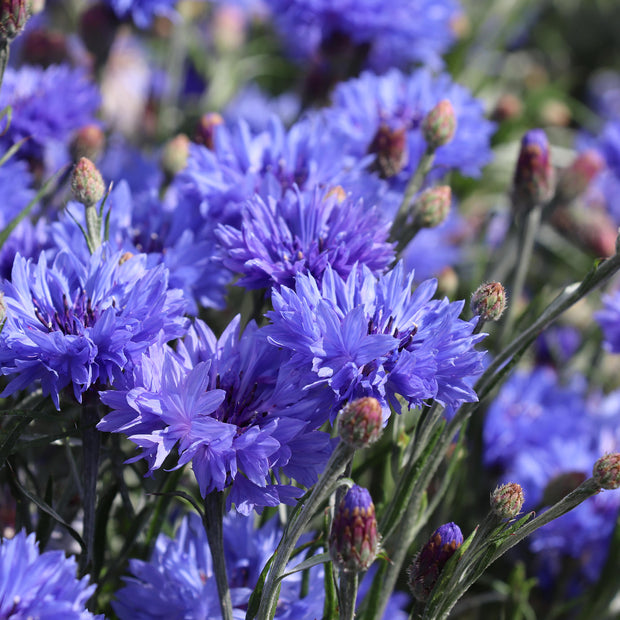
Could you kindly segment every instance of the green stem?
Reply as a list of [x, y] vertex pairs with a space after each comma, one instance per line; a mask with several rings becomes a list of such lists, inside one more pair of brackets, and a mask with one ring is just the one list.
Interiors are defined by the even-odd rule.
[[233, 610], [226, 566], [223, 539], [223, 527], [224, 497], [223, 492], [213, 491], [205, 496], [204, 503], [205, 512], [203, 522], [206, 533], [213, 562], [213, 570], [215, 575], [223, 620], [233, 620]]
[[5, 71], [8, 64], [9, 56], [9, 42], [5, 40], [0, 44], [0, 88], [2, 84]]
[[87, 231], [87, 240], [91, 254], [95, 252], [101, 245], [101, 229], [102, 221], [97, 209], [97, 205], [88, 205], [85, 212]]
[[359, 574], [354, 571], [352, 572], [341, 572], [340, 577], [340, 620], [353, 620], [355, 616], [355, 607], [359, 582]]

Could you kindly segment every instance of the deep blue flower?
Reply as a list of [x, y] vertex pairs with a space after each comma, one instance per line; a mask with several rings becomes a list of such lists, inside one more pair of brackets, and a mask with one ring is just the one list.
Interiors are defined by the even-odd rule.
[[255, 507], [274, 506], [297, 498], [301, 491], [291, 486], [270, 483], [272, 471], [278, 478], [280, 471], [308, 487], [315, 482], [330, 452], [330, 443], [327, 434], [315, 431], [321, 422], [319, 404], [312, 396], [297, 391], [289, 377], [280, 373], [288, 354], [270, 345], [252, 322], [240, 337], [238, 316], [218, 340], [204, 323], [196, 321], [183, 342], [179, 343], [177, 352], [152, 350], [135, 370], [133, 379], [121, 390], [104, 392], [100, 398], [113, 409], [98, 426], [101, 430], [124, 433], [143, 450], [134, 460], [146, 457], [150, 471], [159, 468], [175, 446], [179, 455], [178, 466], [191, 462], [202, 495], [230, 487], [228, 506], [235, 504], [238, 511], [247, 514]]
[[40, 380], [44, 395], [50, 394], [55, 405], [59, 409], [59, 393], [65, 386], [72, 385], [75, 398], [81, 402], [82, 394], [92, 386], [105, 386], [138, 359], [142, 352], [157, 341], [166, 341], [181, 336], [185, 330], [184, 303], [181, 291], [167, 289], [167, 272], [163, 266], [147, 269], [145, 256], [141, 255], [126, 259], [122, 252], [112, 252], [108, 246], [102, 246], [85, 264], [71, 251], [60, 251], [50, 266], [43, 253], [36, 264], [17, 255], [13, 267], [11, 281], [2, 285], [6, 310], [6, 321], [0, 335], [0, 373], [13, 376], [1, 396], [8, 396]]
[[425, 281], [412, 293], [412, 275], [405, 278], [400, 262], [395, 269], [377, 278], [364, 266], [354, 267], [347, 279], [340, 278], [328, 265], [320, 287], [311, 275], [298, 274], [294, 290], [284, 287], [272, 293], [273, 311], [267, 314], [273, 324], [266, 327], [270, 341], [293, 352], [291, 365], [300, 371], [299, 380], [306, 385], [328, 385], [335, 401], [331, 412], [332, 418], [345, 401], [365, 396], [378, 398], [387, 416], [390, 405], [400, 412], [397, 395], [402, 396], [413, 407], [433, 399], [450, 406], [478, 398], [467, 381], [482, 370], [482, 354], [473, 347], [483, 337], [471, 335], [476, 321], [466, 322], [458, 319], [464, 303], [432, 299], [437, 283], [433, 280]]
[[389, 4], [377, 0], [267, 0], [267, 4], [272, 8], [276, 25], [294, 56], [305, 58], [316, 55], [319, 49], [326, 51], [346, 41], [359, 48], [368, 47], [366, 65], [382, 72], [394, 66], [404, 66], [412, 61], [425, 63], [436, 67], [441, 65], [440, 56], [454, 40], [452, 21], [459, 15], [458, 4], [452, 0], [392, 0]]
[[437, 149], [431, 176], [435, 178], [452, 170], [458, 170], [466, 176], [479, 176], [481, 168], [491, 160], [490, 139], [495, 125], [485, 119], [481, 102], [474, 98], [467, 89], [453, 82], [449, 75], [443, 74], [436, 76], [423, 68], [409, 75], [393, 70], [380, 77], [367, 71], [356, 79], [340, 84], [333, 93], [333, 105], [325, 111], [330, 130], [344, 142], [347, 153], [359, 159], [366, 157], [378, 131], [382, 126], [394, 131], [406, 131], [406, 163], [400, 173], [392, 179], [392, 184], [400, 188], [416, 169], [426, 148], [421, 126], [427, 113], [442, 100], [448, 100], [454, 109], [456, 120], [456, 132], [451, 142]]
[[86, 609], [86, 604], [95, 589], [95, 585], [88, 586], [88, 577], [77, 580], [77, 565], [74, 558], [67, 558], [62, 551], [48, 551], [40, 554], [34, 534], [27, 535], [22, 530], [11, 539], [3, 539], [0, 548], [0, 618], [59, 618], [70, 620], [85, 620], [104, 616], [95, 616]]
[[608, 295], [603, 296], [603, 308], [599, 311], [595, 313], [595, 317], [599, 324], [604, 334], [604, 343], [607, 349], [613, 353], [620, 353], [620, 291], [616, 291]]
[[221, 226], [216, 233], [225, 253], [224, 264], [232, 271], [244, 275], [237, 284], [253, 289], [284, 285], [293, 288], [296, 273], [311, 273], [319, 283], [328, 264], [339, 275], [346, 277], [356, 263], [364, 264], [374, 273], [380, 273], [393, 261], [393, 245], [388, 242], [389, 225], [377, 208], [366, 208], [363, 202], [345, 194], [344, 190], [338, 188], [327, 193], [318, 190], [305, 195], [297, 191], [288, 193], [279, 200], [270, 197], [265, 201], [257, 195], [243, 206], [241, 227]]
[[[160, 533], [149, 561], [131, 560], [129, 569], [132, 576], [124, 578], [125, 586], [116, 593], [117, 600], [111, 603], [121, 620], [151, 620], [157, 618], [179, 618], [196, 619], [221, 617], [219, 598], [213, 573], [212, 560], [206, 535], [200, 519], [196, 514], [189, 514], [183, 520], [173, 540]], [[250, 596], [259, 579], [259, 575], [278, 545], [282, 532], [275, 519], [271, 519], [259, 529], [254, 528], [254, 518], [231, 515], [224, 518], [224, 550], [233, 607], [233, 617], [237, 620], [245, 618]], [[322, 616], [324, 596], [323, 568], [318, 566], [309, 570], [308, 590], [302, 599], [302, 572], [295, 573], [283, 579], [275, 618], [282, 620], [311, 620]]]
[[95, 116], [100, 104], [99, 90], [82, 69], [72, 68], [67, 65], [53, 65], [45, 69], [25, 66], [17, 70], [8, 67], [4, 75], [0, 95], [0, 109], [10, 104], [13, 110], [10, 126], [0, 142], [6, 148], [24, 138], [28, 138], [18, 152], [18, 158], [31, 157], [44, 162], [47, 168], [55, 172], [58, 166], [65, 164], [68, 160], [67, 146], [72, 133], [80, 127], [95, 122]]
[[174, 10], [177, 0], [105, 0], [106, 4], [111, 7], [115, 14], [121, 19], [131, 18], [139, 28], [148, 28], [156, 16], [165, 16], [170, 17], [174, 15]]

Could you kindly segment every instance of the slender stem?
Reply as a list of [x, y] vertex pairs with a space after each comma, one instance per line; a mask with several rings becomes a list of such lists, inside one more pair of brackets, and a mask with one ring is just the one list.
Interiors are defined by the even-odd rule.
[[340, 575], [340, 620], [353, 620], [355, 616], [355, 607], [359, 582], [359, 575], [356, 571], [348, 572], [343, 571]]
[[223, 527], [224, 499], [223, 492], [214, 491], [206, 495], [204, 502], [205, 512], [203, 522], [206, 533], [213, 562], [213, 568], [216, 580], [223, 620], [233, 620], [233, 610], [226, 566], [223, 539]]
[[6, 68], [8, 64], [9, 56], [9, 42], [5, 40], [0, 43], [0, 86], [2, 85], [4, 73]]
[[86, 211], [87, 241], [92, 255], [101, 245], [101, 226], [102, 222], [96, 205], [90, 205], [86, 207]]

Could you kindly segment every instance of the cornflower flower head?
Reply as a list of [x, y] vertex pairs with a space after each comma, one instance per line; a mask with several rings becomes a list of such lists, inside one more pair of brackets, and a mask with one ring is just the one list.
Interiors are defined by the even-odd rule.
[[328, 264], [341, 277], [346, 277], [356, 263], [366, 264], [373, 273], [380, 273], [393, 261], [393, 244], [388, 242], [389, 223], [376, 208], [366, 207], [362, 199], [356, 200], [338, 187], [326, 192], [317, 190], [304, 194], [298, 191], [287, 192], [281, 199], [254, 197], [243, 206], [241, 227], [221, 226], [216, 233], [224, 252], [223, 264], [232, 271], [243, 275], [238, 284], [252, 289], [284, 286], [293, 287], [297, 273], [311, 273], [319, 283]]
[[82, 394], [93, 386], [102, 387], [113, 382], [121, 372], [131, 366], [152, 343], [177, 338], [184, 333], [186, 319], [182, 318], [185, 306], [181, 291], [167, 289], [168, 273], [163, 266], [147, 269], [145, 255], [128, 258], [104, 245], [85, 262], [69, 251], [60, 251], [50, 265], [44, 253], [36, 263], [16, 255], [10, 282], [5, 281], [2, 286], [6, 308], [6, 321], [0, 335], [0, 373], [12, 376], [1, 396], [8, 396], [40, 380], [44, 396], [49, 394], [58, 410], [60, 390], [71, 384], [76, 399], [81, 402]]
[[438, 67], [442, 65], [440, 56], [451, 44], [455, 38], [452, 23], [460, 13], [458, 4], [451, 0], [394, 0], [388, 4], [375, 0], [340, 0], [336, 2], [325, 0], [266, 0], [273, 12], [276, 25], [294, 57], [305, 58], [321, 53], [326, 54], [349, 46], [366, 55], [364, 65], [383, 72], [393, 66], [404, 66], [413, 61], [420, 62]]
[[329, 436], [315, 430], [320, 424], [318, 399], [296, 391], [288, 375], [279, 376], [288, 354], [270, 345], [255, 324], [251, 323], [239, 334], [240, 318], [236, 317], [218, 340], [204, 323], [197, 319], [175, 353], [169, 349], [162, 353], [151, 351], [134, 373], [134, 379], [121, 390], [102, 392], [101, 399], [114, 410], [99, 423], [100, 430], [124, 433], [143, 450], [133, 461], [145, 457], [149, 465], [149, 472], [159, 468], [176, 445], [179, 456], [178, 467], [191, 462], [202, 496], [229, 488], [228, 508], [234, 503], [238, 512], [248, 515], [254, 507], [275, 506], [282, 502], [290, 502], [299, 496], [300, 490], [288, 485], [271, 483], [271, 472], [278, 478], [280, 471], [307, 487], [314, 483], [331, 451]]
[[105, 0], [105, 2], [112, 10], [119, 19], [127, 19], [131, 18], [137, 27], [143, 29], [150, 27], [155, 17], [160, 16], [170, 17], [174, 15], [174, 10], [177, 0]]
[[478, 399], [467, 381], [481, 372], [483, 352], [476, 351], [475, 346], [484, 336], [471, 334], [477, 321], [466, 322], [458, 318], [465, 302], [432, 299], [437, 285], [435, 280], [425, 281], [412, 292], [413, 274], [405, 277], [400, 263], [391, 271], [377, 278], [366, 266], [355, 266], [345, 280], [328, 265], [320, 285], [310, 273], [296, 276], [295, 290], [285, 287], [272, 293], [273, 311], [266, 313], [272, 324], [265, 328], [271, 342], [292, 352], [291, 366], [300, 369], [299, 378], [303, 387], [316, 386], [328, 387], [334, 402], [330, 412], [332, 419], [346, 401], [372, 395], [380, 402], [387, 418], [390, 405], [400, 412], [397, 396], [401, 396], [413, 407], [433, 399], [448, 406]]
[[[154, 618], [220, 618], [220, 604], [214, 576], [211, 555], [204, 528], [198, 515], [190, 514], [183, 519], [174, 539], [160, 533], [149, 561], [131, 559], [129, 565], [130, 576], [124, 578], [125, 586], [117, 592], [112, 606], [121, 620], [150, 620]], [[241, 620], [245, 617], [250, 596], [259, 579], [262, 570], [278, 545], [282, 532], [275, 519], [271, 519], [259, 529], [255, 529], [254, 518], [232, 514], [224, 517], [224, 551], [235, 620]], [[302, 572], [295, 573], [283, 578], [275, 617], [279, 620], [312, 620], [323, 614], [324, 586], [322, 568], [317, 566], [309, 571], [308, 591], [302, 599]]]
[[69, 620], [85, 620], [104, 616], [95, 616], [86, 609], [86, 604], [95, 589], [95, 585], [88, 586], [89, 577], [77, 578], [77, 565], [74, 558], [67, 558], [62, 551], [48, 551], [40, 554], [34, 534], [27, 535], [23, 530], [10, 539], [3, 539], [0, 545], [0, 618], [61, 618]]

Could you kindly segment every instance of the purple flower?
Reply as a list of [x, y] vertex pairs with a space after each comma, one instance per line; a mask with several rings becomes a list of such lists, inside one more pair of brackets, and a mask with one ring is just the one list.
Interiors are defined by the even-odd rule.
[[603, 309], [595, 313], [595, 317], [603, 331], [605, 347], [613, 353], [620, 353], [620, 291], [616, 291], [612, 294], [603, 296]]
[[77, 580], [77, 564], [73, 558], [67, 558], [62, 551], [49, 551], [40, 554], [34, 534], [27, 535], [22, 530], [11, 539], [3, 539], [0, 548], [0, 618], [61, 618], [69, 620], [85, 620], [101, 616], [95, 616], [86, 609], [86, 604], [95, 589], [95, 585], [88, 586], [88, 577]]
[[121, 19], [131, 18], [137, 27], [145, 29], [149, 27], [156, 16], [165, 16], [169, 17], [174, 15], [173, 7], [176, 5], [176, 0], [105, 0], [106, 4], [111, 7], [115, 14]]
[[324, 55], [348, 45], [366, 54], [366, 65], [382, 72], [393, 66], [404, 66], [413, 61], [426, 63], [437, 67], [441, 65], [440, 56], [455, 39], [451, 23], [459, 15], [458, 4], [451, 0], [392, 0], [389, 4], [376, 0], [340, 0], [336, 2], [328, 0], [267, 0], [267, 4], [272, 8], [276, 25], [294, 56], [305, 58], [315, 55], [320, 50]]
[[124, 433], [143, 450], [134, 460], [146, 457], [150, 471], [159, 468], [175, 446], [179, 455], [178, 466], [191, 462], [202, 495], [229, 487], [228, 506], [235, 504], [238, 511], [247, 514], [255, 507], [274, 506], [297, 498], [301, 491], [289, 485], [271, 484], [271, 472], [278, 476], [280, 471], [308, 487], [315, 482], [331, 450], [328, 435], [314, 430], [320, 425], [318, 403], [309, 395], [296, 391], [288, 376], [279, 376], [288, 354], [269, 345], [262, 332], [252, 323], [239, 335], [239, 316], [231, 322], [218, 341], [205, 323], [197, 320], [176, 352], [152, 350], [135, 370], [133, 377], [122, 390], [104, 392], [100, 398], [114, 410], [99, 423], [100, 430]]
[[183, 302], [181, 292], [168, 290], [167, 282], [168, 274], [163, 266], [147, 269], [145, 256], [134, 256], [128, 260], [119, 252], [112, 252], [108, 246], [103, 246], [85, 263], [69, 251], [60, 251], [50, 266], [44, 254], [36, 264], [19, 256], [15, 258], [11, 281], [2, 285], [6, 307], [6, 321], [0, 335], [0, 373], [13, 376], [1, 395], [8, 396], [40, 380], [44, 395], [50, 395], [59, 410], [59, 393], [65, 386], [72, 385], [75, 398], [81, 402], [82, 394], [93, 386], [104, 386], [114, 381], [122, 371], [131, 366], [151, 344], [179, 337], [184, 333]]
[[[116, 593], [117, 600], [111, 603], [120, 620], [151, 620], [155, 618], [219, 618], [221, 613], [209, 546], [200, 518], [195, 514], [189, 514], [183, 520], [173, 540], [160, 533], [149, 561], [130, 560], [130, 576], [125, 578], [125, 586]], [[249, 599], [262, 570], [278, 545], [282, 532], [275, 519], [271, 519], [259, 529], [254, 528], [254, 518], [231, 515], [224, 518], [224, 550], [235, 620], [245, 619]], [[302, 599], [302, 571], [283, 578], [275, 617], [279, 620], [312, 620], [321, 616], [323, 612], [324, 590], [323, 569], [319, 565], [309, 570], [308, 589]]]
[[466, 322], [458, 319], [464, 303], [432, 299], [436, 286], [436, 280], [425, 281], [412, 293], [412, 274], [405, 279], [400, 262], [395, 269], [377, 278], [364, 266], [355, 267], [345, 281], [328, 266], [320, 286], [311, 275], [297, 275], [295, 290], [284, 287], [272, 293], [273, 311], [266, 314], [273, 323], [265, 328], [272, 343], [292, 351], [291, 367], [299, 369], [299, 381], [308, 386], [329, 386], [334, 402], [330, 412], [332, 419], [345, 401], [365, 396], [374, 396], [382, 404], [386, 417], [390, 405], [400, 412], [397, 395], [401, 396], [412, 406], [419, 406], [432, 398], [448, 406], [478, 399], [467, 381], [481, 371], [483, 353], [476, 351], [474, 345], [483, 338], [471, 334], [476, 321]]
[[240, 229], [230, 226], [221, 226], [216, 232], [225, 253], [223, 262], [231, 271], [244, 274], [237, 284], [253, 289], [284, 285], [293, 288], [296, 273], [311, 273], [319, 283], [328, 264], [341, 277], [346, 277], [356, 263], [364, 264], [374, 273], [380, 273], [393, 261], [393, 244], [388, 243], [388, 223], [376, 208], [367, 208], [362, 201], [349, 196], [340, 188], [327, 193], [318, 191], [305, 195], [299, 192], [289, 192], [279, 200], [268, 198], [266, 202], [258, 196], [245, 203], [242, 212], [242, 223]]

